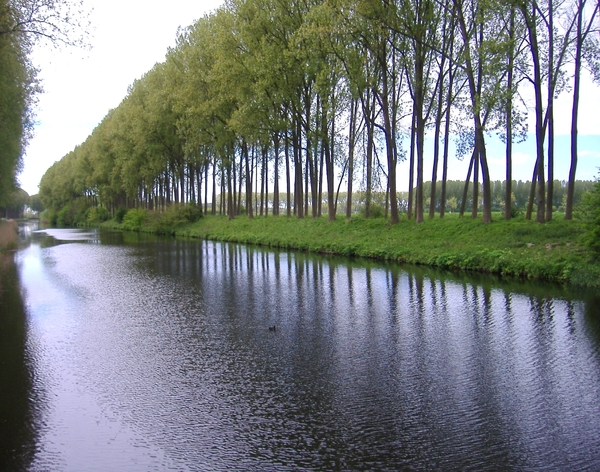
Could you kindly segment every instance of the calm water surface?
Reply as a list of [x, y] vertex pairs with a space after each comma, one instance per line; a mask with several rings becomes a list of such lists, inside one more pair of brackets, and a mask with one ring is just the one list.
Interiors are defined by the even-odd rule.
[[600, 470], [600, 297], [539, 284], [501, 284], [490, 279], [462, 278], [428, 270], [407, 270], [401, 267], [210, 242], [162, 240], [128, 234], [53, 230], [34, 234], [2, 271], [0, 293], [0, 470], [118, 471], [208, 470]]

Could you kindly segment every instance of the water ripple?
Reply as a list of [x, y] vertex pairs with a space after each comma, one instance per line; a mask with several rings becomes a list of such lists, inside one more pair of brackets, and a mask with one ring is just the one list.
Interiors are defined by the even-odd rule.
[[117, 451], [108, 468], [134, 470], [346, 470], [451, 469], [472, 470], [593, 469], [598, 463], [600, 443], [600, 378], [598, 337], [587, 320], [586, 303], [538, 297], [474, 282], [437, 277], [369, 264], [351, 263], [207, 242], [191, 243], [179, 241], [131, 245], [65, 244], [46, 249], [36, 283], [47, 293], [58, 294], [50, 306], [35, 297], [30, 297], [31, 343], [42, 395], [47, 397], [41, 447], [35, 467], [74, 469], [74, 464], [107, 462], [107, 454]]

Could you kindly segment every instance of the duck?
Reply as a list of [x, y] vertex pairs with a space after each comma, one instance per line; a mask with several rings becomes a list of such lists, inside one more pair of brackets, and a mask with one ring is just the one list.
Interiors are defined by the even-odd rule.
[[274, 325], [275, 326], [270, 327], [272, 326], [269, 326], [269, 331], [271, 331], [275, 332], [276, 330], [276, 326]]

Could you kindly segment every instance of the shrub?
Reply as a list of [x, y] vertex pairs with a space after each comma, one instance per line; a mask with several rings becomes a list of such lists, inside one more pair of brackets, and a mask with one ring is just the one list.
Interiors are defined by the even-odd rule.
[[596, 182], [593, 190], [586, 192], [580, 205], [581, 214], [586, 224], [586, 233], [584, 237], [584, 241], [587, 247], [588, 247], [596, 253], [600, 255], [600, 181]]
[[193, 202], [183, 206], [177, 207], [177, 213], [182, 220], [185, 220], [185, 222], [194, 222], [202, 217], [202, 210], [200, 206]]
[[190, 203], [186, 205], [173, 205], [169, 207], [162, 213], [156, 214], [152, 224], [159, 233], [172, 234], [176, 228], [185, 224], [197, 221], [202, 215], [201, 207], [194, 203]]
[[109, 219], [109, 214], [107, 210], [103, 207], [92, 207], [87, 210], [86, 215], [86, 219], [89, 224], [95, 224], [100, 223]]
[[146, 210], [142, 209], [131, 209], [124, 215], [123, 220], [123, 228], [135, 231], [139, 231], [142, 227], [147, 215]]
[[[375, 204], [371, 204], [370, 207], [370, 213], [369, 217], [372, 218], [380, 218], [384, 217], [384, 209], [380, 206]], [[366, 212], [366, 208], [364, 206], [359, 213], [363, 216], [365, 216]]]
[[511, 218], [516, 218], [522, 214], [522, 212], [518, 209], [516, 205], [512, 205], [511, 208], [510, 215], [511, 213]]
[[127, 211], [128, 210], [124, 207], [119, 207], [117, 211], [116, 212], [115, 218], [116, 222], [120, 224], [123, 223], [124, 216], [126, 215]]

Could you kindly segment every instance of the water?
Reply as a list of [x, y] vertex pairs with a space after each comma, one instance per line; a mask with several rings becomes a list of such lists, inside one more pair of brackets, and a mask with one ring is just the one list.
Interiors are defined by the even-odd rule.
[[0, 386], [0, 470], [131, 471], [182, 470], [600, 470], [600, 297], [539, 284], [504, 284], [489, 278], [457, 277], [435, 271], [316, 256], [210, 242], [165, 240], [129, 234], [57, 230], [34, 234], [2, 272], [0, 303], [1, 376], [9, 380]]

